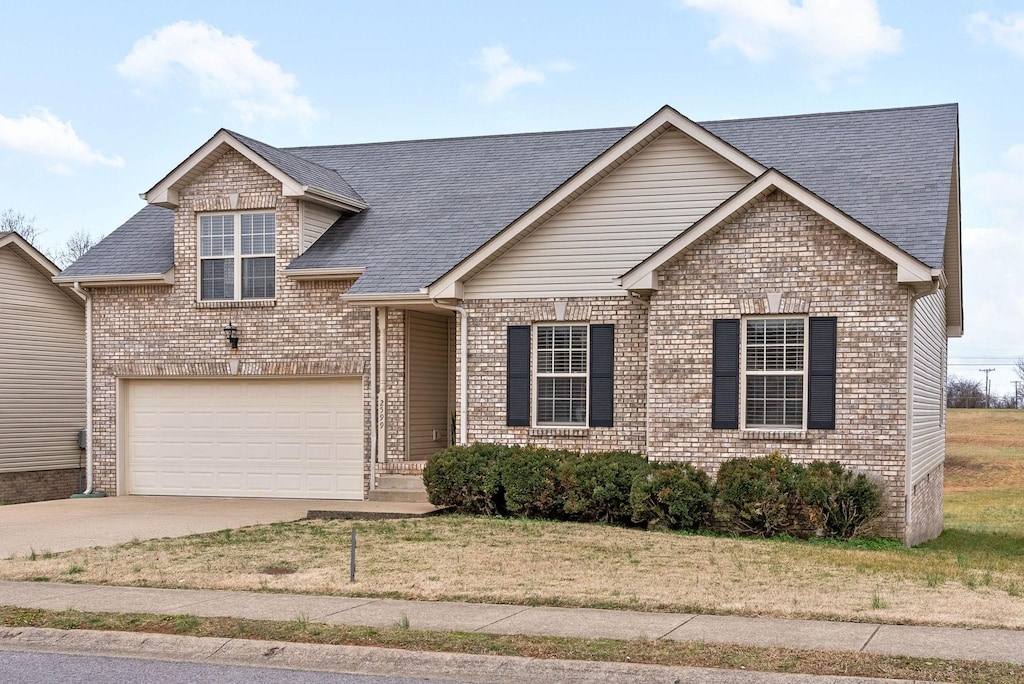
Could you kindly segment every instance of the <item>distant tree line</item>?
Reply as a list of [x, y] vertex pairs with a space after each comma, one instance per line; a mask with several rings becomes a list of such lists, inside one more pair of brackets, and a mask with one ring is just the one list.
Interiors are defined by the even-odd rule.
[[87, 231], [83, 229], [74, 232], [66, 241], [51, 248], [42, 245], [40, 241], [41, 234], [45, 231], [35, 224], [35, 219], [13, 209], [0, 210], [0, 232], [14, 231], [41, 252], [62, 269], [67, 268], [96, 244], [103, 237], [97, 238]]
[[[946, 404], [948, 408], [986, 408], [986, 394], [981, 380], [972, 379], [954, 375], [950, 375], [947, 381]], [[1024, 397], [1015, 396], [1015, 392], [1010, 392], [1003, 395], [994, 394], [988, 398], [988, 407], [995, 409], [1005, 409], [1024, 408]]]

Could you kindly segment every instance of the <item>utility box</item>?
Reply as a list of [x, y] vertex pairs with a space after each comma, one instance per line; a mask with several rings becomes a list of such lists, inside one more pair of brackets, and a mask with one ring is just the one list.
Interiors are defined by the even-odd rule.
[[83, 450], [87, 449], [88, 439], [88, 434], [86, 429], [81, 429], [78, 433], [78, 448]]

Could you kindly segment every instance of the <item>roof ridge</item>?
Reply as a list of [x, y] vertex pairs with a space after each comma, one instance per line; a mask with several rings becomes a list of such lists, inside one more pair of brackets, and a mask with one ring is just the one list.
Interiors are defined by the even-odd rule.
[[407, 143], [421, 143], [445, 141], [505, 138], [576, 133], [591, 133], [622, 130], [626, 131], [631, 130], [636, 126], [610, 126], [612, 127], [585, 128], [545, 131], [538, 131], [513, 133], [484, 134], [471, 136], [464, 136], [421, 138], [398, 140], [365, 142], [301, 146], [278, 148], [286, 151], [349, 147], [364, 147]]
[[885, 112], [894, 112], [918, 110], [951, 108], [959, 108], [959, 103], [946, 103], [900, 107], [819, 112], [801, 114], [721, 119], [695, 122], [700, 125], [721, 123], [791, 119], [798, 119], [857, 114], [865, 114]]

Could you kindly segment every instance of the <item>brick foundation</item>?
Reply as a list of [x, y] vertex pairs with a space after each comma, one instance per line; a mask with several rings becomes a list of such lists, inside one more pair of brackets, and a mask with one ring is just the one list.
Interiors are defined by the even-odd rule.
[[910, 547], [938, 537], [942, 533], [944, 512], [943, 504], [944, 466], [940, 465], [923, 478], [916, 484], [912, 486], [910, 494], [910, 522], [907, 532], [905, 542]]
[[66, 469], [0, 473], [0, 504], [6, 505], [67, 498], [81, 490], [84, 476], [83, 469]]

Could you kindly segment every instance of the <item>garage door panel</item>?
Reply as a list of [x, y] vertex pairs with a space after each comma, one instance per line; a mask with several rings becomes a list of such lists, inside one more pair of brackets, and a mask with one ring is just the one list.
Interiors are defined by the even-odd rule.
[[330, 379], [128, 380], [126, 408], [126, 474], [129, 493], [224, 496], [362, 499], [363, 491], [363, 429], [362, 386], [360, 378], [334, 378]]

